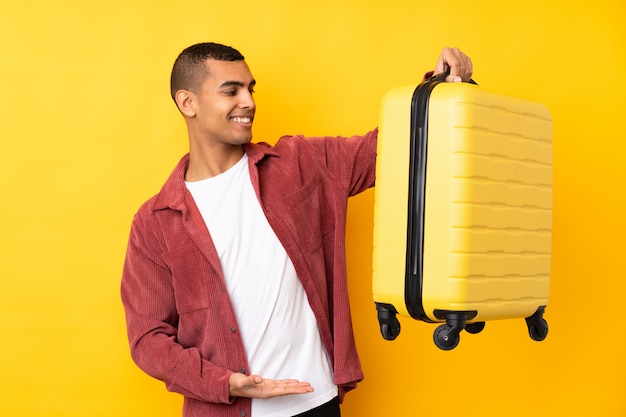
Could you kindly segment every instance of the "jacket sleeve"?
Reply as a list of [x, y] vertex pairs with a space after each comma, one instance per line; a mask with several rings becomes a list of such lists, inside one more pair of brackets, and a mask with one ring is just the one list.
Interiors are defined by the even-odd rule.
[[[350, 188], [350, 197], [364, 191], [369, 188], [374, 186], [376, 171], [376, 156], [378, 132], [378, 127], [361, 138], [350, 138], [346, 141], [357, 149], [352, 163], [351, 164], [349, 190]], [[356, 141], [356, 145], [352, 145], [352, 141]]]
[[147, 228], [140, 211], [133, 221], [124, 266], [121, 287], [121, 298], [125, 309], [127, 329], [132, 358], [141, 369], [151, 376], [165, 382], [167, 389], [197, 400], [215, 403], [232, 403], [233, 399], [229, 397], [229, 378], [233, 371], [218, 366], [202, 358], [197, 348], [186, 348], [177, 342], [177, 329], [178, 317], [170, 272], [160, 255], [159, 244], [156, 234]]
[[312, 154], [317, 156], [318, 161], [324, 168], [329, 176], [346, 190], [348, 196], [353, 196], [373, 186], [375, 181], [376, 153], [378, 130], [377, 128], [362, 136], [342, 137], [331, 137], [309, 138], [305, 141], [306, 145], [314, 149]]

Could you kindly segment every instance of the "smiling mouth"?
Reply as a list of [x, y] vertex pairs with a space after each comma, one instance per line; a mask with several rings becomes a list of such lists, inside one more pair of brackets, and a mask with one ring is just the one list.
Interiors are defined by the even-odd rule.
[[233, 117], [231, 118], [234, 122], [238, 123], [243, 124], [251, 124], [252, 122], [252, 118], [250, 117]]

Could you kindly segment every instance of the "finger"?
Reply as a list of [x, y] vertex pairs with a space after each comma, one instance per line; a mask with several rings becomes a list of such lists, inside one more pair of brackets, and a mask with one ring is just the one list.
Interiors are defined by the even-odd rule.
[[272, 381], [275, 387], [278, 388], [288, 390], [297, 390], [299, 391], [303, 389], [307, 391], [312, 388], [309, 382], [307, 382], [291, 379], [285, 380], [278, 380]]
[[447, 48], [446, 51], [445, 59], [448, 64], [450, 71], [450, 75], [454, 81], [457, 77], [461, 79], [465, 71], [465, 65], [464, 54], [462, 54], [458, 48]]
[[466, 82], [471, 80], [473, 73], [473, 65], [471, 60], [468, 56], [467, 58], [466, 56], [468, 64], [467, 67], [468, 69], [466, 75], [465, 73], [464, 81], [466, 81]]
[[435, 75], [443, 73], [448, 71], [449, 69], [449, 63], [448, 63], [451, 52], [450, 48], [446, 47], [441, 52], [435, 67], [435, 71], [434, 73]]
[[315, 391], [314, 390], [310, 383], [296, 380], [271, 380], [265, 379], [258, 396], [264, 398], [268, 398], [278, 396], [289, 395], [304, 394]]
[[450, 58], [450, 62], [451, 69], [450, 74], [456, 77], [460, 77], [462, 81], [470, 81], [472, 76], [473, 70], [472, 62], [470, 58], [464, 53], [457, 48], [453, 48], [451, 51], [453, 56]]
[[448, 68], [443, 56], [444, 55], [440, 55], [435, 67], [434, 75], [437, 75], [446, 72]]
[[233, 373], [230, 378], [229, 382], [231, 389], [237, 390], [241, 390], [248, 389], [255, 386], [255, 385], [259, 385], [263, 383], [263, 378], [258, 375], [253, 375], [247, 376], [243, 374], [239, 373]]
[[450, 75], [446, 77], [446, 82], [461, 82], [463, 81], [462, 77], [457, 76], [453, 75]]
[[240, 373], [232, 373], [229, 382], [230, 386], [229, 391], [230, 396], [238, 396], [252, 398], [269, 398], [278, 396], [298, 394], [304, 394], [315, 391], [309, 382], [300, 381], [296, 379], [290, 379], [276, 380], [264, 378], [259, 375], [253, 375], [247, 376]]
[[313, 392], [314, 388], [308, 383], [300, 383], [296, 384], [292, 384], [278, 387], [276, 387], [276, 392], [281, 392], [285, 395], [294, 394], [303, 394]]
[[447, 77], [447, 81], [461, 81], [462, 79], [461, 75], [463, 64], [462, 54], [458, 48], [453, 48], [445, 47], [442, 51], [435, 67], [435, 75], [438, 74], [447, 72], [451, 76]]
[[473, 71], [471, 59], [464, 53], [455, 47], [456, 48], [443, 48], [439, 61], [438, 60], [439, 69], [448, 69], [449, 75], [446, 79], [446, 81], [451, 82], [470, 81]]
[[240, 379], [239, 382], [239, 386], [243, 388], [256, 385], [262, 384], [265, 380], [259, 375], [255, 375], [253, 374]]

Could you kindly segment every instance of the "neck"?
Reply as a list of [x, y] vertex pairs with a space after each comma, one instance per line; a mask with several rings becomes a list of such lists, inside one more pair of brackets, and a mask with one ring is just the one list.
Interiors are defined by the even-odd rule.
[[198, 150], [200, 149], [190, 149], [190, 159], [189, 166], [185, 175], [185, 180], [191, 182], [205, 179], [216, 176], [226, 171], [237, 163], [244, 156], [244, 150], [242, 145], [223, 147], [215, 146], [210, 149]]

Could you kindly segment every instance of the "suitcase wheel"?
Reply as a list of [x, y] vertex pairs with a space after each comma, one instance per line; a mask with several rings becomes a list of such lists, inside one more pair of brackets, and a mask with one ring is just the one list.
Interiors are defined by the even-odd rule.
[[485, 327], [485, 322], [477, 322], [473, 323], [467, 323], [465, 327], [465, 329], [468, 333], [473, 334], [477, 334], [481, 332]]
[[400, 332], [400, 324], [397, 318], [397, 311], [393, 305], [389, 304], [380, 303], [376, 303], [376, 307], [378, 314], [378, 319], [380, 326], [380, 330], [382, 335], [385, 340], [395, 340]]
[[395, 340], [399, 334], [400, 332], [400, 324], [396, 319], [396, 325], [385, 323], [380, 325], [380, 330], [382, 335], [385, 340]]
[[[463, 318], [451, 319], [453, 320], [448, 320], [448, 323], [438, 326], [435, 331], [433, 337], [436, 346], [443, 350], [452, 350], [460, 343], [460, 333], [463, 328]], [[468, 323], [464, 324], [464, 329], [471, 334], [477, 334], [484, 330], [485, 326], [485, 322], [475, 322], [473, 323]]]
[[548, 331], [548, 323], [543, 317], [545, 310], [545, 306], [543, 306], [538, 308], [536, 312], [531, 316], [525, 319], [527, 324], [529, 335], [532, 340], [539, 341], [543, 341], [547, 337]]
[[471, 333], [477, 333], [483, 330], [485, 326], [484, 322], [467, 323], [467, 321], [477, 317], [477, 311], [456, 311], [434, 310], [435, 317], [440, 320], [445, 319], [446, 323], [437, 327], [433, 335], [433, 339], [436, 346], [443, 350], [452, 350], [460, 343], [460, 334], [464, 329]]
[[459, 331], [452, 326], [447, 324], [443, 324], [437, 327], [433, 335], [434, 342], [437, 347], [443, 350], [452, 350], [459, 344], [460, 340], [460, 336]]

